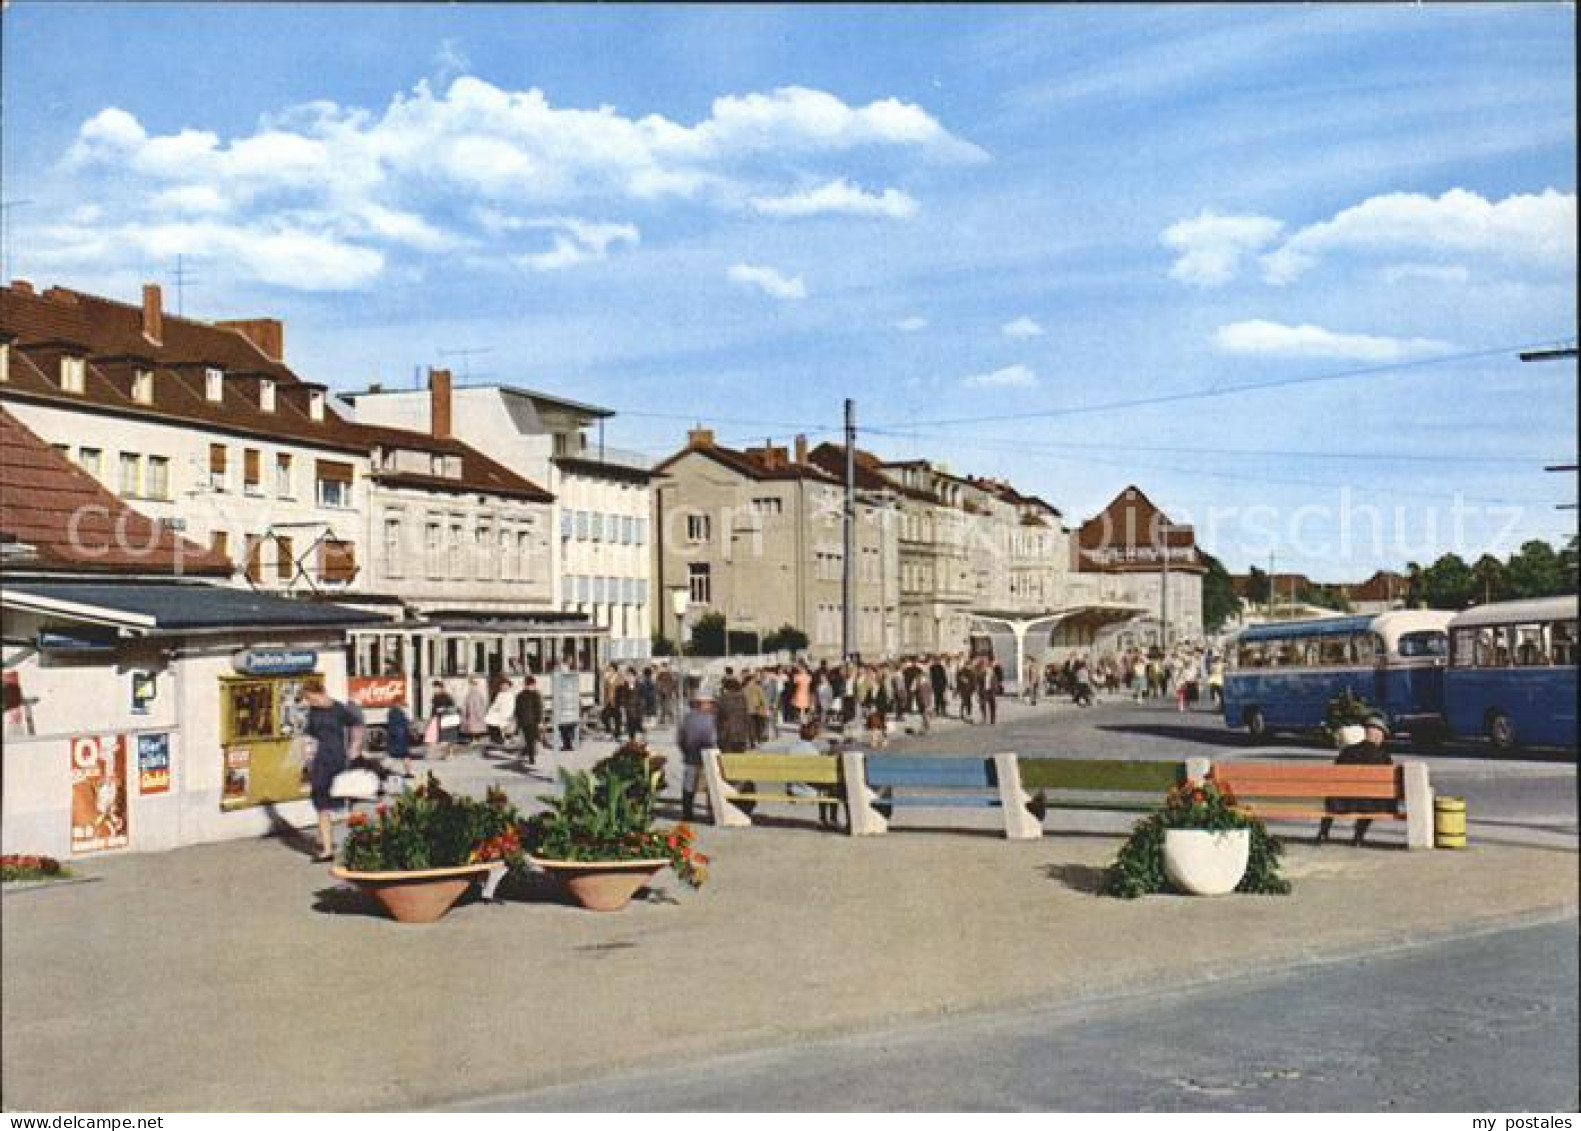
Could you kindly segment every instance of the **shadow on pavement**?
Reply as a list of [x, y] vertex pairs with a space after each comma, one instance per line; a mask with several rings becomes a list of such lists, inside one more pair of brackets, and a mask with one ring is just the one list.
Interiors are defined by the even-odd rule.
[[285, 819], [279, 812], [275, 802], [267, 802], [262, 806], [269, 822], [269, 832], [265, 835], [276, 837], [288, 848], [294, 852], [311, 858], [318, 853], [318, 842], [317, 837], [297, 828]]
[[1079, 864], [1055, 864], [1045, 866], [1043, 870], [1047, 877], [1073, 890], [1092, 895], [1098, 895], [1102, 892], [1107, 869], [1099, 866]]

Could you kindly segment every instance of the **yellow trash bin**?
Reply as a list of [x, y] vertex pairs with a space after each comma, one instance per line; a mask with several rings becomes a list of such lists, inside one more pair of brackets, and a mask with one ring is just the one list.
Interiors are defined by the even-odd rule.
[[1463, 797], [1436, 796], [1434, 804], [1435, 816], [1435, 844], [1438, 849], [1462, 849], [1466, 847], [1466, 804]]

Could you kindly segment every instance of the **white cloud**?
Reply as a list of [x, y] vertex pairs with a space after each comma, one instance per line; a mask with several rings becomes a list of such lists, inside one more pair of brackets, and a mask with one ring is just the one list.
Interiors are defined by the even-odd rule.
[[969, 376], [963, 379], [962, 384], [968, 388], [1028, 388], [1037, 386], [1039, 382], [1035, 371], [1022, 364], [1017, 364], [990, 372]]
[[1218, 286], [1230, 281], [1239, 271], [1243, 258], [1263, 248], [1277, 237], [1284, 225], [1279, 220], [1259, 215], [1221, 215], [1205, 210], [1196, 217], [1179, 221], [1167, 228], [1160, 237], [1164, 245], [1180, 253], [1170, 270], [1170, 277], [1191, 285], [1206, 287]]
[[1384, 282], [1391, 284], [1414, 280], [1458, 284], [1469, 282], [1470, 272], [1464, 264], [1401, 263], [1386, 266], [1380, 274]]
[[513, 226], [519, 230], [544, 230], [552, 233], [552, 246], [548, 251], [518, 255], [515, 261], [527, 268], [540, 271], [555, 270], [583, 263], [607, 259], [611, 246], [619, 244], [634, 246], [640, 243], [640, 233], [635, 225], [620, 223], [599, 223], [564, 217], [521, 221]]
[[1372, 197], [1325, 220], [1300, 229], [1262, 261], [1266, 282], [1283, 285], [1300, 277], [1327, 254], [1480, 256], [1512, 263], [1573, 271], [1576, 258], [1576, 196], [1548, 189], [1538, 194], [1515, 194], [1495, 202], [1467, 190], [1456, 188], [1435, 197], [1417, 193], [1393, 193]]
[[1044, 329], [1040, 324], [1028, 317], [1022, 316], [1002, 326], [1001, 331], [1003, 335], [1017, 339], [1025, 339], [1044, 335]]
[[868, 193], [842, 177], [809, 190], [778, 197], [753, 197], [750, 204], [761, 214], [778, 217], [801, 217], [829, 213], [902, 219], [914, 216], [918, 210], [918, 202], [906, 193], [893, 188], [886, 189], [881, 193]]
[[926, 318], [914, 315], [893, 323], [894, 328], [903, 332], [911, 333], [920, 331], [926, 328], [930, 324]]
[[1417, 338], [1406, 339], [1362, 334], [1340, 333], [1310, 324], [1291, 326], [1263, 320], [1250, 320], [1222, 326], [1214, 333], [1214, 344], [1222, 352], [1240, 355], [1342, 360], [1382, 363], [1443, 354], [1453, 348], [1450, 344], [1433, 339]]
[[[108, 106], [84, 122], [67, 155], [67, 167], [86, 195], [105, 203], [115, 224], [230, 215], [252, 218], [242, 230], [294, 229], [330, 242], [356, 241], [381, 258], [387, 249], [434, 250], [467, 242], [466, 219], [486, 207], [557, 212], [592, 202], [639, 202], [651, 207], [687, 203], [733, 211], [749, 204], [767, 215], [798, 216], [826, 212], [901, 218], [916, 214], [918, 203], [900, 189], [866, 190], [827, 166], [859, 151], [878, 149], [913, 157], [979, 159], [983, 151], [953, 135], [922, 106], [889, 97], [854, 105], [826, 92], [796, 86], [719, 97], [701, 120], [688, 124], [656, 115], [631, 115], [607, 105], [584, 108], [555, 106], [541, 89], [509, 90], [463, 73], [441, 89], [422, 82], [375, 112], [319, 100], [263, 115], [253, 133], [227, 138], [196, 126], [153, 135], [131, 113]], [[635, 229], [626, 224], [606, 242], [562, 225], [550, 251], [523, 245], [498, 249], [545, 267], [600, 258]], [[454, 42], [445, 42], [433, 60], [441, 70], [467, 70], [466, 56]]]
[[743, 263], [736, 263], [729, 268], [727, 274], [730, 280], [739, 284], [758, 288], [772, 297], [788, 300], [799, 300], [806, 297], [807, 291], [802, 277], [786, 277], [770, 267]]

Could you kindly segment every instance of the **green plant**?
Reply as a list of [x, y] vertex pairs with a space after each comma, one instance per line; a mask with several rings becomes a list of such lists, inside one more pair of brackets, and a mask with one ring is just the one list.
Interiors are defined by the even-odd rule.
[[1322, 730], [1330, 742], [1334, 741], [1340, 728], [1346, 726], [1362, 724], [1374, 710], [1368, 703], [1353, 694], [1349, 688], [1345, 688], [1327, 701], [1324, 724]]
[[517, 811], [500, 788], [491, 786], [483, 801], [448, 793], [431, 773], [422, 782], [392, 804], [379, 804], [372, 819], [365, 813], [354, 813], [348, 821], [350, 830], [342, 850], [342, 861], [349, 870], [370, 872], [420, 870], [499, 860], [518, 866], [522, 857]]
[[651, 655], [656, 658], [676, 656], [678, 652], [677, 646], [675, 642], [663, 634], [656, 632], [651, 639]]
[[763, 642], [763, 651], [770, 653], [786, 651], [795, 653], [805, 651], [810, 643], [808, 635], [801, 630], [787, 623], [767, 635]]
[[565, 861], [596, 862], [664, 859], [683, 881], [697, 888], [706, 880], [708, 858], [693, 848], [694, 832], [685, 824], [662, 828], [653, 828], [653, 807], [663, 776], [644, 746], [628, 744], [587, 771], [559, 771], [560, 794], [542, 798], [548, 808], [526, 822], [526, 849], [536, 857]]
[[0, 857], [0, 882], [33, 882], [69, 878], [72, 872], [50, 856], [9, 854]]
[[1247, 871], [1235, 890], [1247, 894], [1289, 894], [1290, 883], [1278, 874], [1278, 859], [1285, 849], [1256, 816], [1236, 806], [1232, 795], [1211, 781], [1181, 785], [1167, 795], [1163, 807], [1139, 821], [1106, 873], [1101, 894], [1122, 898], [1134, 898], [1163, 891], [1167, 883], [1163, 863], [1164, 835], [1168, 829], [1196, 829], [1212, 831], [1249, 829], [1250, 853]]

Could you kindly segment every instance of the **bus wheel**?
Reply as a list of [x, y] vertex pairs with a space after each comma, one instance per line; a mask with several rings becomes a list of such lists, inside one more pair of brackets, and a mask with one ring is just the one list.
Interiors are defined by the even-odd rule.
[[1516, 747], [1516, 729], [1511, 719], [1502, 712], [1495, 712], [1488, 717], [1487, 732], [1491, 744], [1497, 751], [1508, 752]]
[[1260, 709], [1253, 708], [1245, 711], [1244, 720], [1248, 738], [1255, 742], [1260, 742], [1268, 738], [1268, 731], [1263, 714]]

